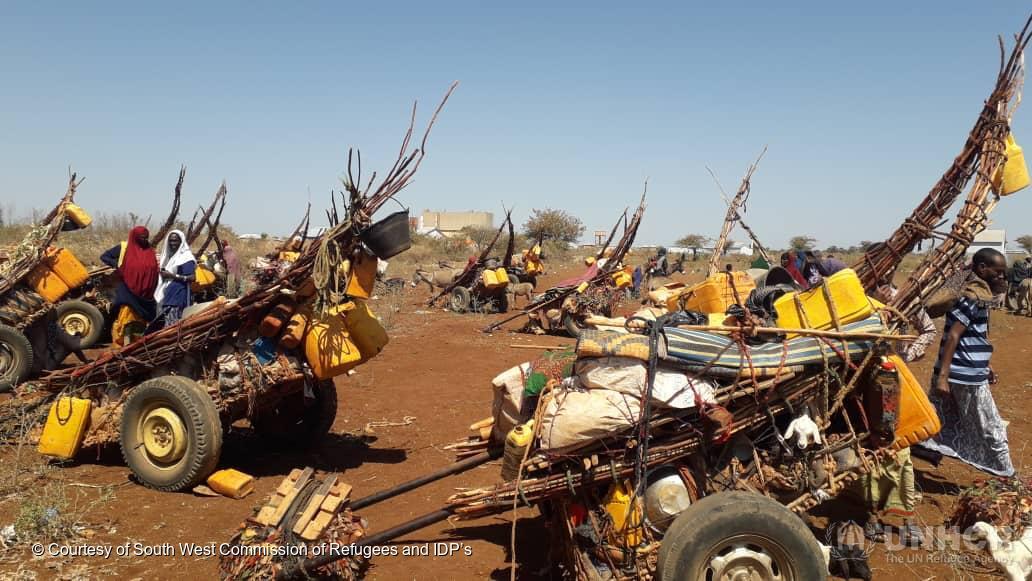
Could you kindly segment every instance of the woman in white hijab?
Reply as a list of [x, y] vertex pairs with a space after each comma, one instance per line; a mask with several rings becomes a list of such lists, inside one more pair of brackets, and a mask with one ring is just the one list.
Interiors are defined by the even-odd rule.
[[185, 241], [186, 237], [181, 230], [173, 230], [167, 235], [162, 244], [158, 262], [160, 270], [160, 278], [154, 297], [159, 306], [160, 315], [164, 318], [164, 326], [170, 326], [179, 322], [183, 311], [191, 302], [191, 284], [195, 279], [197, 261]]

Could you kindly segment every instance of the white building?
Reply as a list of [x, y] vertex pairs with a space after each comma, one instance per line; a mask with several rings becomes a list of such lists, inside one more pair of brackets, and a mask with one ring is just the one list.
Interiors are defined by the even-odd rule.
[[976, 235], [973, 241], [967, 250], [967, 254], [973, 254], [979, 250], [985, 248], [992, 248], [997, 250], [1002, 253], [1006, 253], [1006, 239], [1005, 230], [1000, 229], [994, 230], [986, 230]]

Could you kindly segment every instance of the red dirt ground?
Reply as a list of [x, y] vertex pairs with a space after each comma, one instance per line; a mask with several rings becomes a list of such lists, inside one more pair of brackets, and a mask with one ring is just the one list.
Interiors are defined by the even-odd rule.
[[[114, 486], [114, 496], [90, 511], [86, 517], [95, 536], [81, 544], [221, 543], [229, 540], [251, 509], [264, 501], [290, 469], [309, 465], [326, 472], [343, 472], [343, 479], [354, 486], [354, 499], [447, 465], [454, 457], [442, 447], [467, 435], [469, 424], [490, 415], [490, 378], [508, 367], [535, 357], [535, 351], [509, 347], [515, 343], [546, 345], [570, 344], [571, 339], [503, 333], [484, 335], [478, 330], [498, 316], [460, 315], [425, 308], [426, 288], [408, 289], [385, 351], [351, 377], [342, 378], [337, 385], [341, 404], [332, 436], [314, 451], [270, 450], [249, 433], [227, 438], [220, 466], [237, 468], [257, 477], [256, 493], [242, 500], [156, 492], [131, 482], [117, 449], [83, 451], [78, 461], [47, 476], [78, 484], [67, 488], [80, 504], [97, 497], [99, 489], [78, 485]], [[368, 579], [508, 579], [512, 560], [509, 547], [510, 514], [479, 520], [439, 524], [408, 535], [399, 542], [419, 544], [453, 540], [470, 546], [472, 556], [375, 557]], [[0, 551], [0, 580], [19, 570], [39, 572], [39, 578], [208, 579], [217, 577], [217, 557], [51, 558], [32, 560], [27, 550]], [[994, 391], [1003, 416], [1011, 422], [1010, 435], [1015, 464], [1022, 468], [1032, 457], [1025, 444], [1032, 432], [1028, 391], [1032, 388], [1031, 320], [998, 313], [993, 319], [994, 367], [1003, 379]], [[437, 508], [456, 488], [490, 484], [498, 477], [498, 461], [361, 511], [374, 533]], [[951, 510], [959, 487], [971, 484], [980, 474], [948, 459], [938, 470], [918, 460], [918, 483], [924, 494], [920, 514], [928, 525], [938, 525]], [[880, 548], [871, 559], [876, 579], [979, 579], [991, 576], [956, 566], [930, 563], [932, 553], [920, 550], [904, 552], [907, 562], [890, 563]], [[548, 565], [548, 532], [532, 510], [520, 511], [516, 560], [520, 579], [558, 576]], [[376, 440], [367, 445], [345, 434], [361, 434], [367, 422], [399, 422], [408, 415], [414, 418], [409, 425], [374, 428]], [[18, 509], [17, 497], [0, 498], [0, 527], [13, 522]], [[854, 508], [836, 501], [830, 511], [838, 518], [861, 518]], [[918, 377], [928, 378], [932, 361], [926, 359], [917, 368]], [[0, 450], [0, 462], [14, 462], [14, 450]], [[560, 277], [548, 276], [542, 288]]]

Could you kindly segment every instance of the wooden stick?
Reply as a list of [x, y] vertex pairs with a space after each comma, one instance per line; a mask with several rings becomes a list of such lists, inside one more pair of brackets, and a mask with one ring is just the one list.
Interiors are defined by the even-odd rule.
[[557, 346], [537, 345], [532, 345], [510, 344], [510, 348], [525, 349], [555, 350], [564, 349], [573, 345], [562, 346], [562, 345]]
[[897, 335], [885, 333], [849, 332], [843, 332], [809, 329], [775, 328], [763, 327], [747, 328], [731, 326], [679, 325], [679, 329], [703, 331], [738, 332], [744, 331], [765, 334], [794, 334], [808, 336], [825, 337], [847, 339], [883, 339], [910, 342], [915, 341], [918, 337], [914, 335]]

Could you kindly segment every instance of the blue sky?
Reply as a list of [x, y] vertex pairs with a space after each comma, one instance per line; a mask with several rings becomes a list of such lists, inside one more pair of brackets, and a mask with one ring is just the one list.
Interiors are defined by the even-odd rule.
[[[985, 2], [743, 3], [477, 2], [349, 3], [345, 2], [93, 3], [21, 2], [0, 4], [0, 202], [24, 212], [48, 205], [62, 192], [69, 164], [87, 178], [78, 201], [93, 211], [131, 210], [143, 215], [165, 213], [180, 163], [188, 165], [184, 204], [205, 203], [225, 178], [230, 189], [225, 220], [239, 231], [281, 233], [294, 226], [309, 196], [319, 211], [345, 168], [347, 147], [361, 147], [366, 168], [387, 168], [399, 145], [414, 99], [424, 121], [452, 80], [461, 82], [430, 139], [428, 158], [401, 201], [413, 208], [499, 210], [504, 201], [522, 221], [533, 207], [561, 207], [582, 218], [588, 230], [608, 229], [619, 211], [635, 202], [649, 176], [649, 203], [639, 241], [666, 244], [686, 233], [717, 234], [725, 207], [705, 167], [709, 164], [730, 191], [765, 144], [770, 147], [756, 174], [746, 219], [768, 245], [781, 248], [793, 234], [810, 233], [823, 246], [883, 238], [907, 215], [957, 155], [994, 81], [998, 63], [996, 36], [1017, 33], [1031, 9], [1026, 1]], [[993, 219], [1012, 238], [1032, 231], [1032, 191], [1005, 198]], [[1013, 128], [1017, 140], [1032, 149], [1028, 105], [1018, 109]]]

